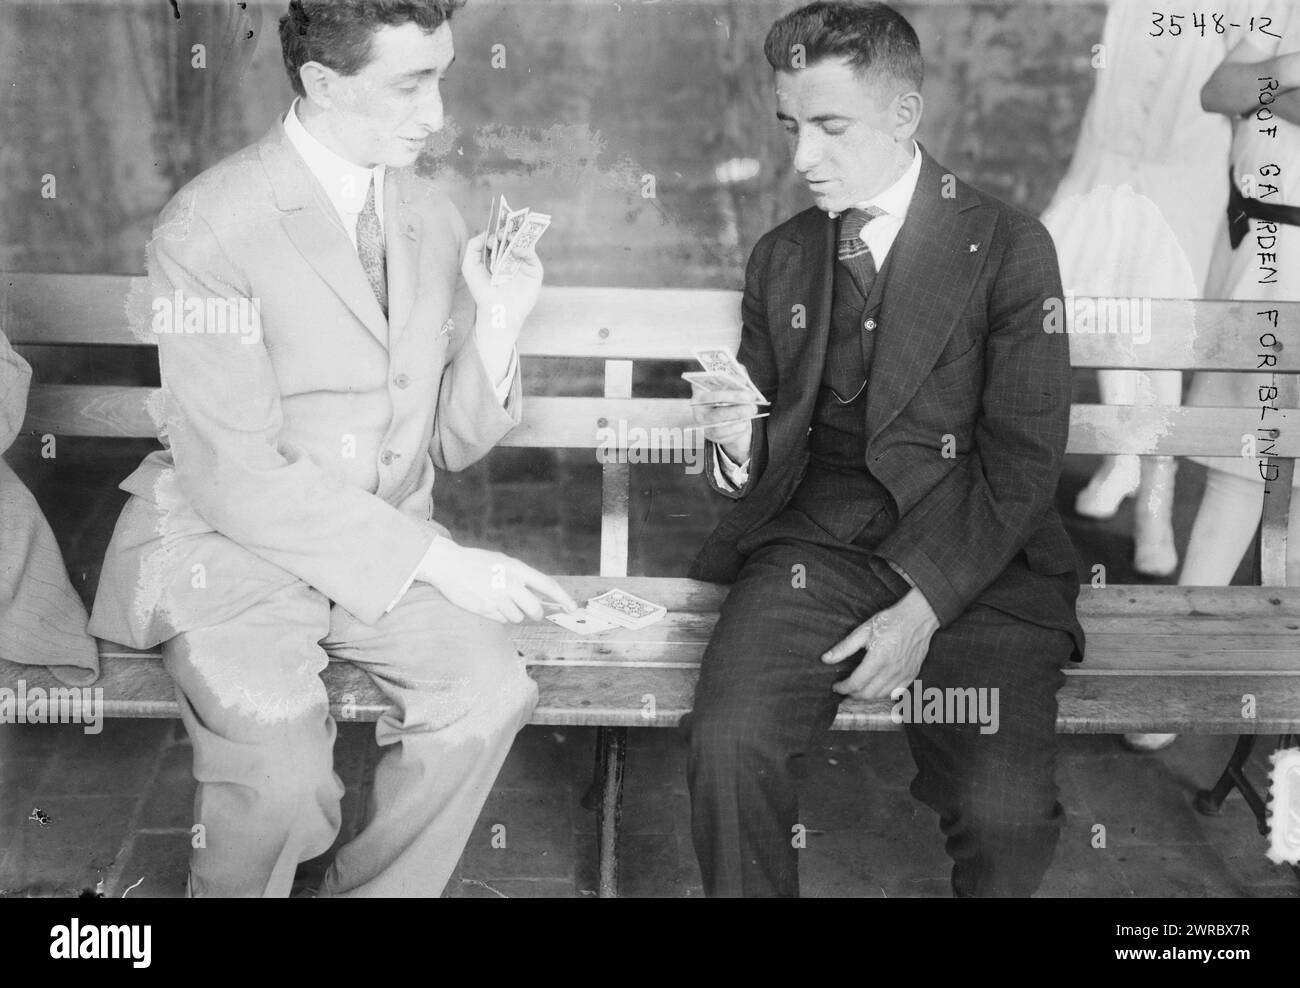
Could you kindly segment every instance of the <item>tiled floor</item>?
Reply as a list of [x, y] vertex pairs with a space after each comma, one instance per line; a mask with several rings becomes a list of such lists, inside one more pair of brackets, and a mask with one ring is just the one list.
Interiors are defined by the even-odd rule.
[[[171, 722], [110, 722], [99, 737], [87, 738], [77, 728], [7, 729], [0, 780], [0, 889], [6, 895], [65, 895], [97, 889], [110, 896], [169, 897], [183, 892], [190, 841], [191, 803], [190, 749]], [[1154, 756], [1129, 754], [1109, 736], [1064, 737], [1059, 779], [1069, 820], [1041, 894], [1048, 896], [1298, 897], [1300, 885], [1289, 869], [1269, 864], [1252, 818], [1239, 796], [1231, 797], [1220, 817], [1201, 817], [1190, 806], [1195, 789], [1213, 780], [1232, 746], [1231, 738], [1187, 737]], [[947, 896], [948, 865], [934, 814], [907, 794], [912, 762], [901, 734], [833, 734], [800, 762], [802, 818], [808, 843], [801, 855], [802, 894], [809, 896]], [[520, 735], [445, 894], [458, 897], [593, 896], [596, 882], [595, 817], [579, 803], [591, 773], [593, 730], [529, 727]], [[690, 842], [683, 739], [674, 731], [633, 729], [631, 735], [622, 868], [624, 894], [635, 896], [701, 896], [700, 877]], [[345, 833], [353, 826], [375, 747], [366, 725], [341, 725], [335, 754], [346, 785]], [[1256, 777], [1263, 775], [1265, 743], [1255, 761]], [[324, 862], [303, 866], [308, 883]], [[44, 826], [30, 817], [37, 808], [49, 818]]]

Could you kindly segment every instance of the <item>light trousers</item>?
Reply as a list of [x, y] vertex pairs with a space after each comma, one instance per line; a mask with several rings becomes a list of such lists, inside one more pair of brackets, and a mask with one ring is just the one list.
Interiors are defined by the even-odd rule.
[[279, 592], [224, 624], [183, 633], [163, 645], [164, 662], [176, 685], [183, 719], [194, 748], [196, 845], [191, 852], [191, 888], [193, 895], [283, 897], [289, 894], [298, 864], [328, 851], [340, 829], [343, 786], [333, 767], [334, 722], [321, 675], [330, 657], [348, 660], [364, 670], [391, 705], [376, 725], [376, 739], [383, 749], [361, 830], [339, 850], [322, 887], [321, 896], [438, 896], [452, 874], [513, 739], [536, 705], [537, 691], [502, 626], [453, 605], [429, 585], [417, 582], [376, 625], [367, 625], [301, 582]]

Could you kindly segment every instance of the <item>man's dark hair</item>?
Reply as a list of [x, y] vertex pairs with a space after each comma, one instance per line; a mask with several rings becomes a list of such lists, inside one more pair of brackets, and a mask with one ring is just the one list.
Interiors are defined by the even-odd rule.
[[279, 28], [284, 64], [294, 90], [300, 96], [306, 96], [299, 71], [305, 63], [316, 61], [346, 76], [354, 75], [363, 69], [371, 58], [373, 33], [380, 27], [416, 23], [426, 34], [435, 31], [465, 4], [466, 0], [291, 0], [288, 13], [280, 19]]
[[918, 37], [907, 20], [887, 4], [876, 2], [835, 2], [815, 2], [788, 13], [775, 22], [765, 39], [764, 54], [774, 70], [796, 70], [826, 59], [845, 58], [861, 78], [868, 80], [888, 78], [919, 92], [923, 82], [924, 66]]

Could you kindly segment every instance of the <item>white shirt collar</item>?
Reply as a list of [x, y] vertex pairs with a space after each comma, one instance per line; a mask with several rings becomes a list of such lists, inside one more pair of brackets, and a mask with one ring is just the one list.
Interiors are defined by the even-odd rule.
[[[918, 182], [922, 161], [922, 156], [918, 145], [913, 140], [913, 156], [910, 164], [903, 174], [892, 184], [872, 198], [854, 204], [855, 208], [866, 208], [874, 206], [901, 222], [906, 216]], [[832, 219], [838, 217], [839, 213], [830, 213]]]
[[320, 183], [328, 198], [351, 236], [355, 230], [356, 218], [364, 207], [372, 177], [375, 185], [377, 215], [383, 223], [383, 209], [385, 166], [363, 167], [344, 159], [309, 133], [298, 118], [297, 109], [300, 99], [296, 97], [284, 120], [285, 135], [305, 161], [312, 173]]

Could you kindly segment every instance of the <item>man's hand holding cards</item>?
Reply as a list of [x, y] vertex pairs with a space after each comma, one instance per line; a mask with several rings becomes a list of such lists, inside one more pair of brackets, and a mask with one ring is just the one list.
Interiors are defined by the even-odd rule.
[[692, 386], [692, 410], [696, 421], [707, 439], [718, 444], [736, 464], [742, 464], [749, 459], [752, 431], [751, 422], [768, 414], [758, 408], [769, 404], [758, 388], [752, 383], [746, 369], [724, 348], [701, 348], [694, 352], [704, 371], [688, 372], [682, 375]]
[[549, 227], [552, 216], [525, 208], [513, 211], [502, 194], [492, 203], [486, 233], [481, 245], [482, 263], [492, 286], [499, 286], [513, 279], [531, 256], [535, 258], [535, 245]]
[[475, 334], [486, 364], [496, 372], [494, 379], [506, 370], [520, 330], [539, 298], [544, 270], [536, 252], [536, 243], [552, 222], [549, 215], [527, 209], [512, 210], [503, 195], [493, 200], [486, 231], [471, 239], [462, 262], [462, 274], [477, 307]]

